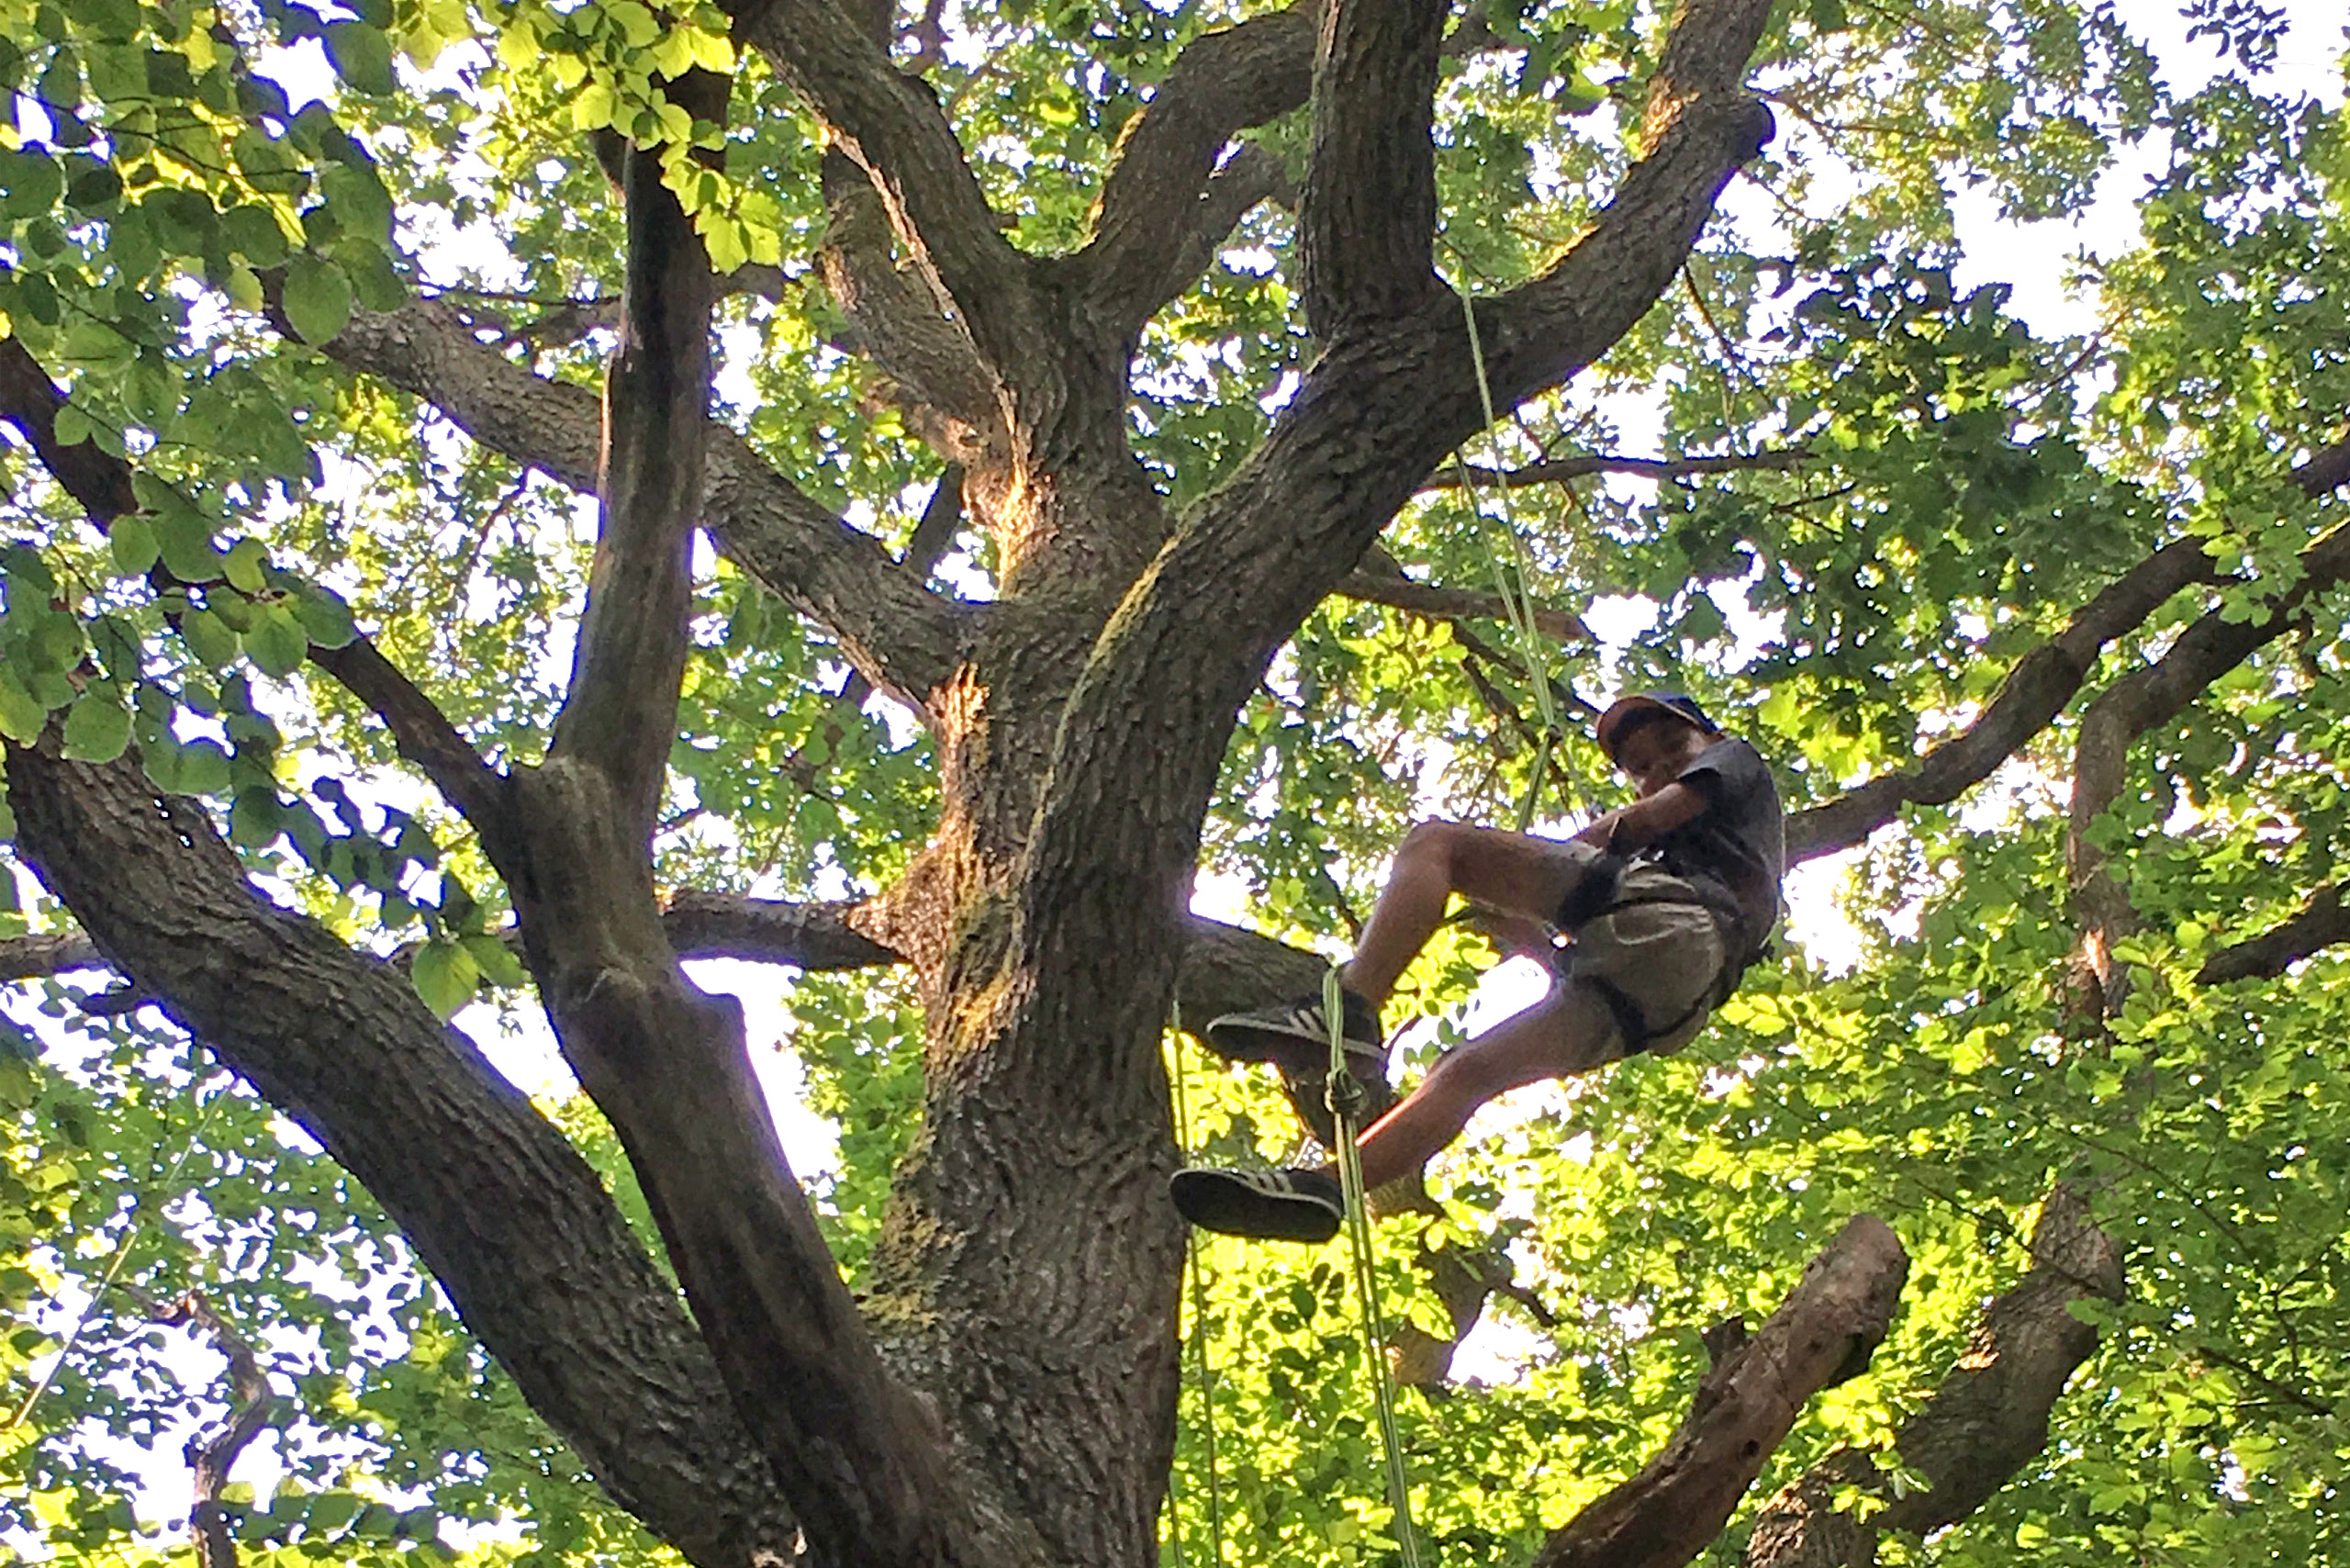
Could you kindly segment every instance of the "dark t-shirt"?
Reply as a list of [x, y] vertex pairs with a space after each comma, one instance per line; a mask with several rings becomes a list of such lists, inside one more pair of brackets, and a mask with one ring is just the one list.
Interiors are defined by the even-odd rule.
[[1735, 934], [1744, 949], [1730, 956], [1737, 962], [1760, 955], [1780, 914], [1780, 885], [1785, 870], [1783, 807], [1769, 769], [1752, 745], [1739, 738], [1724, 737], [1708, 745], [1676, 778], [1707, 797], [1707, 809], [1637, 856], [1703, 889], [1727, 893], [1726, 905], [1736, 910]]

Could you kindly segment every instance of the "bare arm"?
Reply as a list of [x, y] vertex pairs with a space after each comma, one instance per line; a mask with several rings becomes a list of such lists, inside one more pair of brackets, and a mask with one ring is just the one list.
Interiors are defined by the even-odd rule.
[[1620, 854], [1638, 852], [1703, 814], [1710, 803], [1704, 792], [1686, 783], [1675, 781], [1661, 790], [1599, 817], [1575, 834], [1575, 838]]

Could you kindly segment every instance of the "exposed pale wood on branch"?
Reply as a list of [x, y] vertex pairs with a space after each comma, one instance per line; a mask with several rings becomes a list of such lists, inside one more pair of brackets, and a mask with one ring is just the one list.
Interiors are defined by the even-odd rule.
[[[1973, 1514], [2046, 1445], [2050, 1414], [2071, 1376], [2097, 1348], [2098, 1330], [2072, 1314], [2078, 1302], [2119, 1299], [2122, 1280], [2120, 1249], [2098, 1224], [2081, 1190], [2059, 1182], [2045, 1200], [2029, 1244], [2032, 1264], [2021, 1280], [1986, 1306], [1957, 1364], [1897, 1427], [1892, 1446], [1899, 1462], [1924, 1474], [1929, 1487], [1897, 1495], [1872, 1455], [1843, 1450], [1791, 1484], [1761, 1508], [1744, 1558], [1745, 1568], [1867, 1568], [1875, 1562], [1874, 1541], [1887, 1529], [1925, 1535]], [[1833, 1500], [1849, 1486], [1883, 1501], [1880, 1510], [1863, 1518], [1838, 1510]]]
[[1859, 1215], [1812, 1262], [1785, 1302], [1750, 1338], [1733, 1326], [1707, 1336], [1716, 1362], [1701, 1380], [1689, 1416], [1656, 1459], [1549, 1537], [1533, 1559], [1533, 1568], [1680, 1568], [1716, 1537], [1812, 1394], [1857, 1372], [1886, 1333], [1907, 1276], [1908, 1260], [1891, 1229], [1874, 1216]]

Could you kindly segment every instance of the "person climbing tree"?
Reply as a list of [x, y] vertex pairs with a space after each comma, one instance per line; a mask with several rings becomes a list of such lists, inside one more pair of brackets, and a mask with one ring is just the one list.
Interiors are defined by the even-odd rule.
[[[1359, 1078], [1383, 1073], [1385, 1047], [1378, 1014], [1399, 977], [1444, 919], [1453, 893], [1470, 900], [1499, 949], [1547, 960], [1555, 980], [1545, 999], [1438, 1060], [1417, 1088], [1357, 1141], [1366, 1189], [1404, 1177], [1452, 1142], [1479, 1106], [1508, 1090], [1640, 1053], [1673, 1054], [1693, 1039], [1764, 949], [1778, 918], [1784, 862], [1782, 804], [1766, 764], [1748, 742], [1725, 735], [1691, 697], [1654, 691], [1623, 698], [1603, 712], [1595, 730], [1599, 745], [1637, 787], [1639, 797], [1562, 841], [1449, 822], [1422, 823], [1403, 840], [1356, 953], [1342, 969], [1344, 1044], [1348, 1070]], [[1261, 1171], [1192, 1167], [1172, 1177], [1173, 1201], [1192, 1225], [1239, 1237], [1323, 1242], [1336, 1235], [1345, 1216], [1339, 1180], [1326, 1168]], [[1298, 1078], [1327, 1070], [1330, 1030], [1322, 997], [1218, 1016], [1206, 1028], [1207, 1046], [1230, 1061], [1269, 1061]]]

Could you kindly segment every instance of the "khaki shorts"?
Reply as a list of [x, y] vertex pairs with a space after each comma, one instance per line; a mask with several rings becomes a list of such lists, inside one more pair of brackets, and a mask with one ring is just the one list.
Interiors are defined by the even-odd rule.
[[[1664, 1056], [1679, 1051], [1706, 1028], [1722, 980], [1727, 953], [1716, 921], [1689, 883], [1651, 865], [1635, 863], [1624, 868], [1615, 898], [1622, 906], [1583, 923], [1567, 950], [1566, 988], [1584, 991], [1613, 1024], [1615, 1014], [1608, 990], [1634, 1006], [1653, 1034], [1644, 1045], [1625, 1039], [1620, 1025], [1612, 1028], [1618, 1055], [1639, 1050]], [[1590, 866], [1598, 860], [1598, 851], [1572, 841], [1562, 848], [1585, 852], [1571, 857]]]

